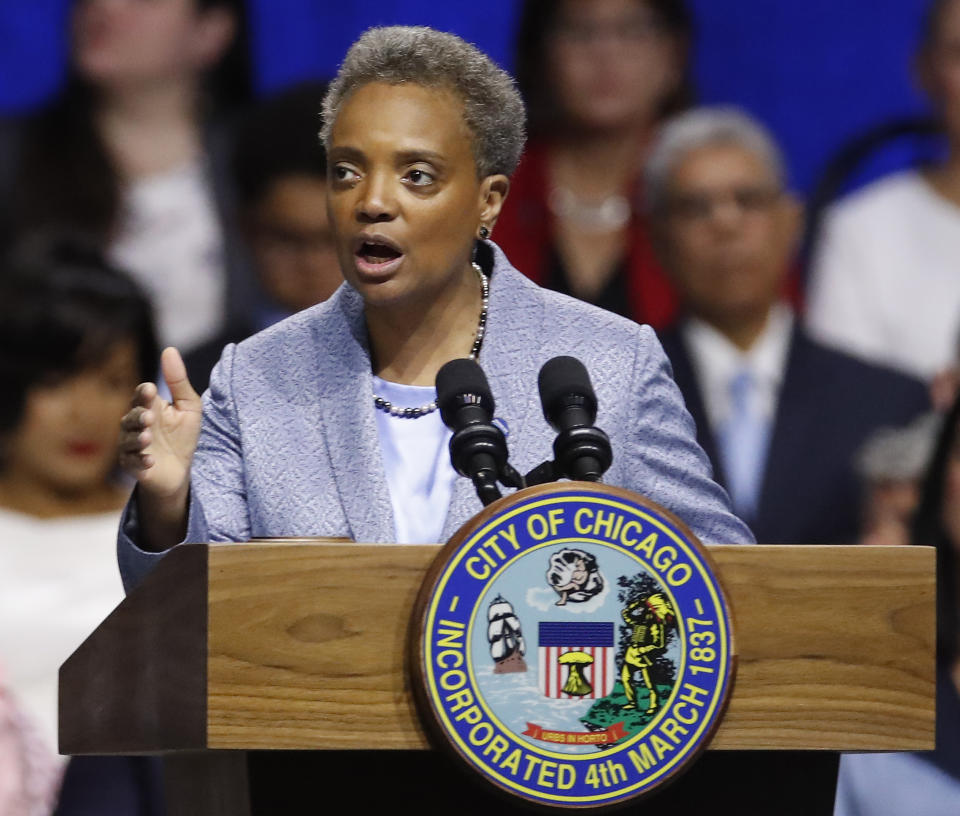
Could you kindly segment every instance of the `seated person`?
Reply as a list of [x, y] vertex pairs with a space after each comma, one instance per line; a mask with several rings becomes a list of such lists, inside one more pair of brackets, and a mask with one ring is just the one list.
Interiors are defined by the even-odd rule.
[[960, 48], [960, 0], [931, 0], [917, 62], [920, 80], [947, 132], [948, 154], [940, 165], [921, 170], [909, 170], [881, 179], [835, 205], [826, 217], [820, 245], [813, 248], [813, 270], [808, 297], [807, 320], [811, 334], [822, 342], [880, 364], [890, 365], [928, 382], [955, 365], [956, 338], [960, 329], [960, 277], [957, 273], [960, 254], [960, 84], [957, 65]]
[[540, 284], [658, 328], [675, 316], [676, 298], [654, 255], [642, 200], [641, 172], [651, 140], [664, 119], [687, 106], [692, 95], [689, 53], [693, 24], [686, 0], [527, 0], [521, 4], [515, 58], [519, 86], [528, 108], [530, 141], [516, 173], [498, 225], [497, 240], [516, 268]]
[[16, 244], [51, 231], [80, 233], [95, 244], [112, 262], [127, 271], [150, 296], [156, 312], [159, 336], [187, 350], [217, 334], [227, 317], [245, 315], [252, 306], [253, 288], [232, 228], [232, 199], [225, 162], [230, 136], [229, 120], [249, 101], [251, 86], [245, 0], [170, 0], [144, 3], [79, 0], [69, 3], [69, 58], [63, 89], [50, 104], [21, 121], [0, 124], [0, 195], [0, 241]]
[[898, 816], [907, 812], [913, 816], [954, 816], [960, 803], [960, 624], [960, 604], [958, 594], [960, 551], [960, 400], [956, 400], [944, 421], [924, 478], [918, 510], [912, 521], [910, 539], [912, 544], [935, 547], [937, 551], [937, 671], [936, 694], [936, 747], [934, 751], [861, 754], [844, 754], [841, 760], [836, 800], [835, 816]]
[[200, 393], [207, 388], [209, 374], [226, 344], [239, 341], [296, 312], [326, 300], [343, 281], [336, 255], [326, 206], [327, 172], [325, 151], [317, 136], [320, 125], [320, 106], [327, 86], [323, 83], [305, 81], [255, 106], [239, 128], [232, 167], [238, 195], [241, 234], [248, 248], [254, 273], [267, 300], [257, 306], [250, 321], [231, 324], [226, 330], [186, 356], [185, 361], [192, 382]]
[[[41, 741], [53, 755], [57, 748], [59, 666], [124, 597], [115, 561], [115, 528], [131, 488], [118, 471], [117, 423], [129, 405], [129, 389], [156, 370], [158, 352], [149, 302], [139, 287], [96, 255], [59, 245], [5, 266], [0, 274], [0, 380], [4, 385], [4, 399], [0, 405], [0, 652], [7, 686], [27, 717], [36, 722]], [[100, 772], [99, 794], [107, 795], [118, 777], [103, 768], [107, 758], [86, 758], [79, 762]], [[65, 761], [57, 757], [58, 772]]]
[[743, 113], [727, 108], [703, 108], [683, 114], [664, 127], [648, 161], [647, 189], [658, 252], [681, 297], [683, 316], [678, 324], [660, 336], [697, 427], [698, 439], [712, 460], [716, 477], [729, 491], [735, 508], [763, 544], [832, 544], [854, 542], [859, 531], [861, 490], [854, 468], [854, 455], [868, 435], [878, 427], [905, 424], [929, 405], [922, 383], [821, 346], [806, 336], [783, 295], [800, 227], [800, 206], [784, 189], [785, 172], [779, 150], [766, 130]]

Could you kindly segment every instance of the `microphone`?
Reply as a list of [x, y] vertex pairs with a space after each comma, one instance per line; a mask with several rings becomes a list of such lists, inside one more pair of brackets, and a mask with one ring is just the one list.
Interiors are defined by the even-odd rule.
[[509, 486], [524, 487], [523, 478], [508, 463], [508, 450], [503, 432], [492, 423], [495, 403], [483, 370], [474, 360], [464, 358], [449, 361], [439, 371], [436, 378], [437, 402], [443, 422], [454, 432], [449, 444], [452, 463], [458, 473], [471, 479], [483, 504], [487, 505], [502, 496], [497, 485], [498, 480]]
[[576, 480], [599, 481], [612, 462], [612, 452], [609, 439], [603, 431], [593, 426], [597, 410], [597, 400], [586, 368], [578, 359], [568, 356], [559, 356], [548, 361], [541, 369], [538, 379], [538, 386], [545, 419], [558, 434], [554, 443], [554, 468], [557, 475]]

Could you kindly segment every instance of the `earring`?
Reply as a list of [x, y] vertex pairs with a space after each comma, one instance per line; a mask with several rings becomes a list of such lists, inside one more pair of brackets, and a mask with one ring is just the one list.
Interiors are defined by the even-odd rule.
[[490, 233], [489, 229], [485, 225], [481, 225], [479, 229], [479, 236], [481, 240], [485, 240], [489, 237]]

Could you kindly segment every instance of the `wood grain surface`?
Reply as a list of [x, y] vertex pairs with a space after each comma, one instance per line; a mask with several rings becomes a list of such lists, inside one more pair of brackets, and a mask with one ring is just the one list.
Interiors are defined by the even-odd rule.
[[[293, 541], [209, 546], [209, 583], [207, 739], [208, 748], [291, 749], [425, 748], [428, 744], [416, 716], [404, 664], [410, 614], [421, 582], [440, 546], [387, 546]], [[927, 547], [709, 547], [732, 608], [739, 661], [737, 678], [726, 716], [710, 747], [717, 749], [921, 750], [934, 747], [934, 552]]]
[[66, 754], [121, 754], [154, 753], [170, 750], [202, 750], [206, 741], [206, 627], [208, 551], [206, 545], [189, 545], [177, 548], [161, 560], [149, 577], [114, 610], [59, 669], [59, 750]]

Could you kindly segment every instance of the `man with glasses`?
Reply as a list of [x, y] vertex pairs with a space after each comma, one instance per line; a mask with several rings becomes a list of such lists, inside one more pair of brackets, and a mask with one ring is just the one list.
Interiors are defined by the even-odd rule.
[[[704, 108], [687, 112], [665, 125], [651, 151], [644, 179], [657, 252], [680, 297], [683, 317], [660, 337], [688, 407], [697, 424], [698, 440], [712, 460], [716, 480], [728, 489], [737, 514], [751, 526], [760, 544], [835, 544], [855, 541], [859, 522], [860, 495], [853, 456], [865, 438], [880, 426], [905, 424], [929, 404], [923, 384], [896, 373], [870, 365], [816, 344], [804, 333], [787, 298], [787, 283], [802, 223], [801, 205], [785, 188], [785, 170], [779, 149], [764, 127], [740, 111], [727, 108]], [[736, 800], [742, 813], [823, 814], [832, 813], [838, 766], [837, 754], [826, 752], [711, 752], [694, 770], [706, 789], [733, 796], [725, 786], [741, 784]]]
[[785, 171], [780, 153], [768, 131], [745, 114], [727, 107], [690, 111], [667, 124], [653, 148], [645, 177], [658, 254], [681, 299], [685, 317], [660, 337], [674, 368], [674, 376], [697, 423], [699, 440], [712, 460], [717, 480], [728, 489], [736, 510], [763, 544], [834, 544], [854, 541], [858, 533], [860, 494], [852, 457], [866, 437], [879, 426], [902, 426], [925, 408], [929, 400], [921, 383], [813, 343], [798, 324], [785, 292], [802, 221], [801, 204], [785, 189]]

